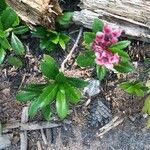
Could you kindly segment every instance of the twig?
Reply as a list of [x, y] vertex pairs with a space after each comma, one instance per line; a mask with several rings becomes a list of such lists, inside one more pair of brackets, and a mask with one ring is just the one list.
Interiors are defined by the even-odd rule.
[[[20, 141], [21, 147], [20, 145], [21, 149], [22, 150], [27, 150], [27, 131], [22, 131], [24, 132], [20, 133], [20, 135], [21, 143]], [[21, 123], [26, 123], [28, 120], [28, 107], [24, 107], [22, 111], [21, 119]]]
[[21, 83], [18, 89], [19, 91], [22, 86], [25, 80], [26, 76], [26, 74], [24, 74], [22, 78], [22, 79]]
[[41, 133], [43, 141], [45, 145], [48, 145], [48, 143], [45, 135], [43, 129], [41, 129]]
[[38, 150], [42, 150], [42, 147], [40, 141], [37, 141], [37, 148]]
[[31, 130], [29, 131], [34, 130], [36, 130], [48, 128], [52, 128], [61, 126], [61, 124], [46, 122], [32, 123], [17, 123], [19, 122], [12, 124], [6, 124], [4, 128], [2, 129], [2, 133], [6, 133], [13, 129], [19, 128], [23, 131], [24, 130]]
[[81, 27], [79, 31], [79, 33], [75, 42], [72, 48], [67, 56], [64, 60], [61, 65], [61, 69], [60, 69], [63, 73], [65, 70], [65, 63], [69, 60], [70, 60], [71, 57], [74, 51], [77, 47], [80, 39], [82, 35], [83, 29], [83, 27]]
[[124, 118], [123, 118], [120, 116], [115, 116], [110, 122], [101, 128], [99, 129], [99, 133], [96, 135], [101, 138], [102, 138], [104, 134], [105, 134], [112, 129], [116, 127], [120, 124], [126, 119]]

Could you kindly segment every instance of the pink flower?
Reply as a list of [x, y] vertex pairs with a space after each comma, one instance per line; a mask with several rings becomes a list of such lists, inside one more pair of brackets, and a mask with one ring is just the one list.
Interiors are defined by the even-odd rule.
[[93, 50], [95, 50], [97, 45], [98, 46], [99, 46], [103, 48], [108, 47], [112, 44], [113, 44], [117, 42], [118, 42], [118, 38], [121, 34], [123, 32], [119, 29], [115, 29], [111, 27], [112, 26], [106, 24], [103, 29], [103, 32], [97, 32], [96, 37], [93, 43]]
[[103, 29], [103, 32], [97, 32], [96, 37], [93, 43], [92, 47], [95, 52], [96, 58], [96, 62], [98, 65], [102, 65], [109, 69], [113, 69], [115, 63], [116, 65], [119, 62], [120, 58], [118, 54], [113, 54], [109, 49], [110, 46], [115, 43], [118, 42], [118, 38], [121, 34], [122, 31], [119, 29], [115, 29], [111, 27], [112, 26], [106, 24]]
[[112, 70], [113, 70], [114, 64], [117, 64], [119, 62], [120, 58], [118, 54], [114, 54], [106, 51], [104, 51], [100, 53], [98, 52], [95, 53], [96, 57], [96, 64], [104, 66], [109, 69]]

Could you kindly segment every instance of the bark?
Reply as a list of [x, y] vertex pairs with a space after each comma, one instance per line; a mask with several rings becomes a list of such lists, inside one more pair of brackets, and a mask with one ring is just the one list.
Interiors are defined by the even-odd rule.
[[122, 28], [125, 32], [127, 36], [144, 41], [150, 42], [150, 1], [148, 0], [99, 0], [81, 0], [80, 8], [83, 10], [74, 13], [74, 15], [73, 19], [75, 23], [84, 25], [85, 27], [89, 28], [93, 27], [92, 26], [93, 19], [97, 17], [104, 21], [104, 22], [112, 24], [114, 26], [118, 26]]
[[42, 25], [51, 28], [53, 28], [55, 23], [55, 19], [57, 15], [61, 15], [62, 13], [62, 11], [57, 0], [6, 0], [7, 4], [14, 9], [21, 18], [24, 21], [29, 24], [34, 25]]

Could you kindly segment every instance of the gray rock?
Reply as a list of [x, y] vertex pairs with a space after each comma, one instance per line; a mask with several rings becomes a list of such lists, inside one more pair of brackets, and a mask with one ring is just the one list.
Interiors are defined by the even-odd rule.
[[84, 91], [84, 95], [87, 94], [89, 94], [87, 95], [91, 97], [96, 95], [99, 93], [100, 93], [100, 89], [99, 88], [100, 84], [99, 80], [97, 80], [91, 79], [93, 80], [89, 80], [89, 85], [88, 86], [84, 88], [83, 93]]
[[7, 135], [0, 135], [0, 150], [8, 147], [11, 145], [10, 137]]

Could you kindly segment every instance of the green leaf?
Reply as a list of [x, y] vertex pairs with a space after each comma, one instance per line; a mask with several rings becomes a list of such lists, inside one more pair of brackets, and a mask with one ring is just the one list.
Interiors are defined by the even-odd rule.
[[50, 51], [54, 50], [55, 46], [55, 44], [51, 42], [51, 41], [46, 38], [42, 39], [40, 41], [40, 47], [43, 51], [45, 49], [49, 51]]
[[65, 94], [64, 92], [59, 91], [57, 92], [56, 103], [56, 107], [57, 113], [61, 120], [62, 119], [63, 119], [67, 116], [68, 112], [68, 107]]
[[148, 95], [145, 100], [143, 109], [142, 110], [143, 112], [149, 114], [150, 116], [150, 95]]
[[44, 117], [47, 121], [50, 121], [52, 116], [52, 112], [50, 106], [48, 104], [47, 106], [42, 108], [42, 113]]
[[22, 102], [26, 102], [32, 100], [36, 97], [39, 96], [39, 92], [35, 91], [21, 91], [17, 93], [16, 98], [18, 101]]
[[86, 44], [91, 44], [95, 38], [96, 36], [96, 34], [92, 32], [84, 32], [84, 40]]
[[6, 32], [2, 30], [0, 30], [0, 38], [4, 38], [6, 36]]
[[32, 35], [42, 38], [45, 38], [46, 37], [48, 32], [46, 28], [42, 27], [37, 27], [36, 29], [32, 31]]
[[3, 12], [1, 16], [1, 21], [3, 26], [5, 30], [9, 28], [12, 28], [14, 23], [15, 23], [18, 18], [17, 14], [9, 7], [7, 7]]
[[29, 84], [25, 85], [22, 89], [24, 91], [30, 91], [33, 92], [31, 91], [35, 92], [39, 92], [39, 93], [43, 91], [43, 89], [49, 84]]
[[56, 21], [61, 25], [64, 26], [66, 26], [70, 24], [73, 14], [73, 12], [64, 12], [62, 16], [57, 17]]
[[127, 47], [131, 44], [131, 42], [127, 40], [123, 40], [125, 41], [121, 41], [115, 44], [111, 45], [110, 49], [112, 50], [115, 49], [123, 49]]
[[43, 74], [45, 76], [50, 79], [55, 79], [55, 78], [59, 72], [58, 66], [56, 62], [51, 56], [45, 55], [44, 54], [44, 58], [43, 58], [40, 66], [41, 70], [41, 71]]
[[84, 67], [93, 66], [95, 62], [95, 56], [93, 51], [86, 51], [85, 53], [81, 54], [78, 56], [76, 61], [77, 63], [80, 67]]
[[114, 53], [118, 53], [117, 54], [123, 58], [121, 59], [130, 60], [130, 58], [127, 52], [124, 51], [120, 49], [114, 49], [116, 48], [110, 50]]
[[78, 103], [80, 101], [81, 95], [80, 91], [76, 88], [67, 83], [63, 84], [63, 85], [65, 89], [67, 100], [68, 98], [70, 102], [74, 104]]
[[93, 32], [97, 33], [98, 32], [103, 30], [104, 23], [99, 19], [97, 18], [95, 19], [94, 20], [92, 28]]
[[100, 81], [103, 80], [106, 75], [107, 71], [107, 69], [103, 66], [96, 65], [96, 68], [97, 76]]
[[123, 61], [121, 62], [117, 65], [114, 67], [118, 72], [123, 73], [128, 73], [133, 71], [134, 69], [133, 65], [128, 61]]
[[2, 64], [6, 55], [6, 53], [4, 49], [2, 48], [0, 48], [0, 66]]
[[53, 44], [58, 44], [59, 42], [59, 35], [56, 36], [52, 38], [51, 37], [51, 42], [55, 43]]
[[66, 48], [65, 42], [61, 39], [59, 39], [59, 44], [64, 51]]
[[25, 51], [24, 46], [22, 43], [14, 33], [12, 31], [11, 40], [11, 44], [12, 48], [15, 52], [17, 55], [24, 55]]
[[49, 104], [55, 99], [57, 91], [58, 91], [58, 85], [56, 84], [52, 84], [47, 86], [43, 89], [43, 93], [41, 93], [41, 95], [36, 99], [32, 102], [29, 108], [29, 116], [33, 117], [36, 113], [37, 113], [38, 109], [42, 108], [48, 105]]
[[66, 82], [66, 78], [62, 72], [61, 72], [58, 74], [57, 75], [55, 78], [55, 81], [59, 83], [61, 83]]
[[14, 28], [13, 31], [15, 34], [24, 34], [29, 31], [29, 28], [26, 26], [21, 26]]
[[11, 49], [11, 46], [6, 38], [4, 37], [5, 38], [0, 38], [0, 45], [3, 47], [1, 48], [7, 49]]
[[13, 56], [11, 56], [7, 58], [7, 61], [8, 63], [16, 68], [21, 68], [23, 65], [22, 61], [18, 58]]
[[68, 35], [60, 33], [59, 38], [63, 40], [65, 43], [69, 42], [70, 38]]
[[88, 82], [78, 78], [71, 77], [67, 77], [67, 82], [71, 85], [78, 88], [82, 88], [86, 87], [89, 83]]
[[143, 85], [144, 84], [138, 81], [126, 81], [128, 82], [124, 82], [120, 84], [120, 87], [125, 91], [130, 94], [133, 94], [139, 96], [144, 96], [144, 95], [147, 91], [148, 89]]
[[0, 15], [3, 11], [4, 10], [5, 10], [7, 6], [6, 2], [4, 1], [6, 0], [0, 0]]
[[[20, 24], [20, 20], [18, 16], [17, 17], [15, 21], [12, 26], [15, 27], [19, 25]], [[17, 14], [16, 13], [16, 15], [17, 15]]]

